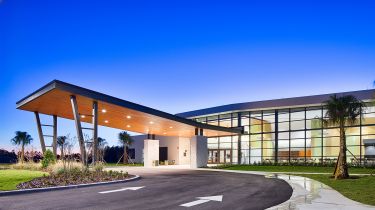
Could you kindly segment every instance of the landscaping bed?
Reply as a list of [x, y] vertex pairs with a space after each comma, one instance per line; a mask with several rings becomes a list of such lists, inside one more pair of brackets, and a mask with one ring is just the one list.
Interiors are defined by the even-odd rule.
[[64, 173], [58, 174], [52, 174], [48, 176], [45, 176], [33, 179], [33, 180], [21, 183], [17, 185], [17, 189], [43, 188], [48, 187], [63, 186], [83, 184], [87, 184], [101, 182], [117, 181], [124, 180], [135, 176], [125, 173], [114, 171], [103, 171], [99, 172], [91, 171], [78, 171], [73, 173], [65, 174]]

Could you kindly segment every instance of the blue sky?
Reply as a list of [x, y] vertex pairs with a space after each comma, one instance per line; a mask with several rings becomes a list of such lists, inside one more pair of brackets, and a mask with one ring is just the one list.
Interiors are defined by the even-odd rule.
[[[56, 1], [2, 0], [0, 6], [0, 108], [2, 112], [0, 123], [0, 148], [14, 149], [9, 143], [16, 130], [28, 131], [34, 138], [34, 148], [39, 147], [33, 114], [15, 109], [15, 102], [53, 79], [57, 79], [95, 90], [124, 99], [171, 113], [175, 113], [225, 104], [288, 97], [356, 90], [372, 88], [372, 82], [375, 78], [375, 4], [370, 1], [204, 1], [99, 1]], [[110, 145], [117, 144], [116, 135], [118, 130], [100, 127], [99, 135], [107, 139]], [[74, 134], [73, 121], [59, 120], [60, 126], [58, 131], [60, 135]], [[51, 121], [50, 117], [43, 116], [42, 120], [47, 123]]]

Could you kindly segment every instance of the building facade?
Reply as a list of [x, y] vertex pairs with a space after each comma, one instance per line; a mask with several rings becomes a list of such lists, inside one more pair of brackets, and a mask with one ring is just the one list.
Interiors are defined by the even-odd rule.
[[[264, 162], [290, 163], [294, 162], [305, 163], [332, 163], [336, 161], [339, 153], [339, 134], [338, 127], [331, 126], [327, 127], [322, 125], [326, 112], [323, 104], [332, 94], [292, 98], [227, 105], [177, 114], [177, 115], [207, 124], [228, 127], [239, 127], [243, 126], [244, 130], [243, 134], [220, 137], [208, 137], [208, 163], [249, 164]], [[374, 161], [375, 155], [375, 107], [372, 102], [375, 91], [371, 90], [360, 91], [341, 93], [337, 93], [338, 96], [347, 95], [353, 95], [366, 102], [367, 106], [362, 108], [362, 116], [355, 125], [346, 125], [347, 161], [353, 163]]]

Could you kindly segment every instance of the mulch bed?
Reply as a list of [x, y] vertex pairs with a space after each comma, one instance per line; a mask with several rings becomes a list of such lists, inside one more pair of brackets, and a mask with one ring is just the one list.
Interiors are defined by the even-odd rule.
[[19, 189], [44, 188], [47, 187], [62, 186], [73, 185], [84, 184], [113, 181], [122, 180], [133, 177], [135, 177], [126, 173], [116, 172], [107, 172], [109, 171], [98, 172], [86, 171], [88, 172], [71, 173], [67, 174], [65, 173], [56, 175], [54, 174], [42, 177], [36, 178], [30, 181], [22, 183], [16, 186]]

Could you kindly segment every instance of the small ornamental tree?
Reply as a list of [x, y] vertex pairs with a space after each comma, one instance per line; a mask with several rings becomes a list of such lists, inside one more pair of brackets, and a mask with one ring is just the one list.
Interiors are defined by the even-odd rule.
[[46, 150], [46, 152], [45, 152], [43, 160], [41, 161], [42, 165], [42, 168], [47, 168], [50, 164], [54, 164], [56, 162], [56, 158], [51, 150]]

